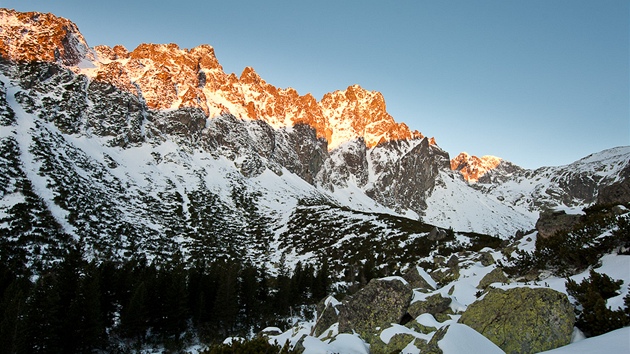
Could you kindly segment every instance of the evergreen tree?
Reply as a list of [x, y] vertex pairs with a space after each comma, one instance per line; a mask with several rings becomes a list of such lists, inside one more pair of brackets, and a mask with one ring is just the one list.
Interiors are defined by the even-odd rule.
[[62, 335], [63, 329], [63, 320], [58, 283], [55, 275], [51, 274], [47, 274], [42, 276], [37, 280], [26, 304], [25, 333], [25, 344], [27, 352], [36, 353], [52, 353], [61, 352], [63, 347]]
[[321, 266], [314, 280], [313, 287], [313, 296], [316, 301], [323, 299], [328, 293], [329, 288], [330, 284], [330, 276], [329, 272], [328, 261], [326, 257], [322, 257]]
[[223, 265], [223, 271], [219, 278], [217, 293], [213, 308], [213, 313], [215, 314], [216, 322], [222, 335], [227, 335], [233, 331], [239, 311], [238, 304], [238, 289], [237, 278], [238, 274], [236, 265], [234, 264], [227, 263]]
[[25, 351], [24, 344], [24, 318], [26, 310], [26, 301], [28, 290], [28, 286], [25, 281], [16, 280], [11, 283], [4, 292], [2, 300], [0, 304], [0, 348], [6, 353], [20, 353]]
[[121, 310], [121, 328], [125, 336], [142, 342], [148, 329], [149, 319], [148, 292], [146, 283], [142, 280], [134, 289], [128, 304]]
[[247, 329], [251, 328], [260, 319], [260, 314], [257, 297], [258, 289], [258, 271], [252, 265], [246, 265], [241, 271], [239, 296], [240, 308], [242, 309], [244, 318], [243, 323]]

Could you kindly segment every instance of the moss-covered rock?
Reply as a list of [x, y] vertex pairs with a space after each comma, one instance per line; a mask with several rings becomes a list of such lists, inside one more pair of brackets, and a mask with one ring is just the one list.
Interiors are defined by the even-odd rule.
[[384, 328], [388, 327], [393, 323], [400, 323], [402, 318], [406, 313], [413, 294], [411, 287], [401, 278], [393, 278], [388, 280], [382, 279], [374, 279], [358, 292], [345, 300], [340, 308], [339, 315], [339, 333], [352, 333], [353, 330], [358, 333], [365, 339], [372, 334], [377, 333], [378, 328]]
[[418, 267], [413, 267], [406, 272], [402, 277], [410, 284], [411, 288], [421, 290], [419, 291], [435, 290], [427, 281], [424, 277], [421, 276], [417, 268]]
[[480, 255], [479, 259], [482, 265], [485, 266], [489, 266], [495, 263], [495, 260], [491, 252], [482, 252]]
[[509, 280], [501, 268], [496, 268], [490, 272], [483, 277], [480, 281], [477, 287], [479, 289], [486, 289], [490, 284], [495, 283], [505, 283], [509, 282]]
[[434, 315], [441, 313], [449, 309], [452, 299], [448, 297], [444, 297], [440, 294], [436, 294], [426, 298], [425, 300], [421, 301], [417, 301], [410, 304], [408, 310], [408, 312], [414, 319], [422, 314], [427, 313]]
[[548, 288], [525, 288], [499, 289], [491, 289], [483, 298], [470, 305], [461, 318], [459, 322], [468, 325], [489, 339], [507, 353], [533, 353], [548, 350], [570, 343], [575, 319], [573, 308], [566, 295]]
[[421, 324], [415, 320], [413, 320], [404, 325], [406, 327], [416, 332], [426, 334], [437, 331], [437, 327], [427, 326]]
[[457, 268], [453, 268], [439, 269], [429, 273], [433, 280], [437, 283], [438, 287], [442, 287], [459, 278], [460, 274], [458, 266]]
[[331, 296], [329, 296], [319, 302], [316, 306], [317, 316], [317, 320], [315, 325], [313, 329], [313, 333], [315, 336], [319, 336], [325, 332], [328, 328], [339, 320], [338, 312], [341, 305], [336, 302], [338, 301]]
[[384, 343], [380, 338], [374, 338], [370, 346], [370, 353], [382, 353], [386, 354], [391, 353], [399, 353], [413, 341], [417, 339], [413, 335], [406, 333], [398, 333], [391, 337], [388, 343]]

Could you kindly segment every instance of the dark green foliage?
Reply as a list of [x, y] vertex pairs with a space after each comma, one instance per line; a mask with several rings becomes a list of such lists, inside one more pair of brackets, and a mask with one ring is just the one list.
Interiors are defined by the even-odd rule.
[[[539, 237], [536, 241], [536, 250], [530, 253], [518, 250], [518, 257], [505, 267], [506, 272], [512, 275], [523, 275], [533, 270], [550, 270], [559, 275], [566, 276], [576, 273], [596, 264], [602, 256], [617, 249], [622, 250], [630, 247], [630, 218], [626, 216], [619, 217], [612, 213], [610, 206], [597, 206], [585, 209], [586, 214], [581, 218], [580, 223], [570, 230], [562, 230], [551, 236], [546, 238]], [[607, 230], [613, 230], [610, 235], [600, 236]]]
[[201, 353], [206, 354], [286, 354], [297, 353], [297, 351], [289, 349], [288, 345], [281, 346], [269, 344], [265, 338], [256, 338], [249, 341], [243, 341], [243, 342], [236, 340], [229, 344], [222, 344], [213, 346]]
[[67, 252], [62, 261], [32, 281], [8, 267], [6, 263], [0, 263], [0, 341], [4, 352], [69, 353], [118, 350], [121, 344], [132, 349], [164, 342], [169, 349], [178, 350], [190, 343], [190, 338], [198, 338], [207, 343], [220, 341], [229, 336], [246, 336], [270, 325], [282, 325], [281, 319], [318, 301], [312, 295], [312, 288], [316, 278], [322, 284], [331, 284], [324, 265], [316, 274], [312, 266], [302, 267], [296, 272], [272, 279], [263, 271], [251, 265], [241, 265], [234, 261], [221, 260], [210, 264], [191, 264], [186, 268], [179, 257], [164, 265], [151, 264], [141, 258], [122, 263], [105, 262], [100, 264], [84, 261], [79, 247], [73, 247]]
[[612, 310], [606, 306], [606, 300], [612, 297], [619, 295], [618, 291], [623, 281], [621, 280], [614, 280], [605, 274], [599, 274], [591, 269], [589, 278], [583, 280], [579, 284], [573, 280], [568, 279], [566, 285], [568, 294], [574, 298], [579, 306], [576, 310], [577, 317], [576, 326], [588, 336], [594, 336], [609, 332], [630, 324], [630, 316], [627, 312], [630, 297], [626, 296], [625, 300], [626, 304], [626, 310]]

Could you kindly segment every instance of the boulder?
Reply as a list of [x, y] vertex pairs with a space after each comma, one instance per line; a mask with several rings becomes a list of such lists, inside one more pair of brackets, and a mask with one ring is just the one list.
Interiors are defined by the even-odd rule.
[[477, 288], [485, 290], [490, 284], [495, 283], [505, 283], [509, 282], [509, 280], [501, 268], [496, 268], [490, 272], [483, 277], [478, 284]]
[[553, 349], [570, 343], [575, 320], [573, 308], [566, 295], [548, 288], [530, 288], [525, 287], [506, 290], [498, 289], [492, 289], [481, 299], [471, 304], [463, 314], [459, 322], [474, 329], [489, 339], [507, 353], [534, 353]]
[[429, 241], [438, 241], [446, 239], [448, 235], [446, 231], [437, 227], [434, 227], [429, 233], [427, 237]]
[[370, 345], [370, 353], [399, 353], [406, 347], [411, 343], [416, 341], [416, 337], [410, 334], [406, 333], [397, 333], [389, 339], [387, 343], [383, 342], [381, 338], [376, 339]]
[[341, 306], [337, 300], [333, 296], [328, 296], [316, 305], [317, 316], [317, 320], [315, 325], [313, 329], [313, 334], [318, 337], [326, 331], [332, 325], [338, 321], [339, 317], [338, 313], [339, 311], [338, 306]]
[[480, 255], [480, 261], [483, 266], [489, 266], [495, 263], [494, 257], [493, 257], [491, 252], [482, 252]]
[[406, 281], [400, 277], [389, 277], [391, 278], [375, 279], [371, 280], [364, 288], [343, 302], [339, 312], [339, 333], [351, 333], [354, 331], [358, 333], [364, 338], [368, 338], [372, 336], [381, 328], [389, 327], [393, 323], [399, 323], [406, 313], [408, 307], [413, 295], [413, 291]]
[[567, 214], [563, 211], [547, 211], [541, 213], [537, 221], [535, 226], [539, 236], [543, 238], [547, 238], [553, 236], [557, 232], [570, 229], [580, 222], [580, 215], [571, 214]]
[[417, 267], [413, 267], [413, 268], [406, 272], [403, 277], [409, 284], [413, 289], [418, 289], [422, 291], [425, 290], [435, 290], [433, 286], [421, 275]]
[[424, 301], [417, 301], [410, 304], [408, 309], [408, 313], [414, 318], [415, 318], [425, 313], [428, 313], [434, 316], [439, 313], [441, 313], [449, 309], [452, 299], [448, 297], [444, 297], [440, 294], [436, 294], [426, 298]]

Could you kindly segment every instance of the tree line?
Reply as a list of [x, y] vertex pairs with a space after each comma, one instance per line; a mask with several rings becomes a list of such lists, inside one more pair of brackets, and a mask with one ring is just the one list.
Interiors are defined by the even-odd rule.
[[284, 326], [283, 320], [293, 315], [309, 316], [310, 305], [324, 298], [330, 284], [327, 261], [323, 260], [319, 268], [299, 263], [292, 272], [282, 268], [277, 276], [271, 277], [264, 268], [225, 259], [206, 263], [186, 264], [177, 257], [165, 264], [155, 265], [141, 256], [124, 262], [89, 262], [83, 259], [80, 251], [75, 249], [67, 253], [63, 260], [41, 274], [27, 274], [17, 272], [5, 262], [0, 263], [0, 345], [6, 353], [80, 353], [98, 350], [111, 351], [125, 351], [155, 344], [162, 344], [168, 349], [179, 349], [195, 340], [205, 343], [217, 343], [229, 336], [246, 336], [269, 326]]

